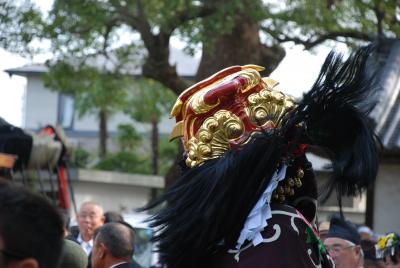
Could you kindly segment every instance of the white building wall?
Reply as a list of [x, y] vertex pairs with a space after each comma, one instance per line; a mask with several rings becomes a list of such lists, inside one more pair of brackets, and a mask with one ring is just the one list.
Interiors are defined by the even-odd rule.
[[[99, 127], [98, 115], [93, 112], [86, 115], [81, 118], [78, 117], [77, 112], [75, 115], [73, 129], [77, 131], [98, 131]], [[122, 113], [117, 113], [108, 118], [108, 123], [107, 127], [109, 132], [116, 132], [118, 129], [118, 125], [123, 124], [132, 124], [132, 119], [128, 116]], [[145, 125], [137, 123], [135, 125], [137, 132], [144, 132], [148, 131]]]
[[[57, 124], [58, 102], [58, 92], [52, 91], [45, 87], [40, 75], [29, 75], [27, 81], [27, 86], [25, 104], [25, 128], [32, 129], [37, 129], [48, 124]], [[75, 111], [73, 127], [73, 130], [78, 131], [98, 131], [99, 127], [98, 117], [96, 113], [92, 112], [80, 118]], [[108, 132], [117, 132], [119, 124], [133, 124], [132, 120], [129, 116], [122, 113], [116, 113], [109, 118], [108, 123]], [[168, 114], [160, 121], [159, 128], [160, 133], [169, 134], [172, 130], [174, 123], [174, 119], [169, 119]], [[141, 133], [150, 132], [150, 124], [136, 123], [134, 124], [137, 131]]]
[[30, 129], [37, 129], [44, 126], [48, 124], [55, 124], [57, 120], [58, 93], [50, 90], [44, 87], [43, 81], [39, 75], [29, 75], [27, 81], [26, 91], [25, 110], [25, 122], [24, 127]]
[[374, 204], [374, 219], [373, 217], [374, 231], [385, 234], [384, 233], [392, 231], [400, 232], [400, 207], [399, 209], [400, 201], [400, 164], [381, 164], [377, 180], [375, 185]]
[[104, 209], [104, 211], [119, 211], [127, 213], [132, 213], [136, 209], [145, 205], [149, 201], [150, 195], [150, 188], [132, 185], [128, 185], [105, 183], [97, 183], [95, 184], [91, 182], [80, 181], [73, 182], [76, 202], [78, 210], [82, 203], [89, 201], [94, 201], [99, 203]]

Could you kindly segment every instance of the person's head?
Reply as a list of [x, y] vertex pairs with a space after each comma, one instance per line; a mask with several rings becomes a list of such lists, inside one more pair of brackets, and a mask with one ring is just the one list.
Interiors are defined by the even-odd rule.
[[363, 255], [360, 244], [360, 237], [358, 233], [355, 225], [338, 215], [332, 217], [330, 223], [330, 227], [328, 232], [324, 241], [325, 246], [329, 254], [335, 262], [336, 267], [341, 268], [357, 268], [362, 264], [363, 260]]
[[14, 187], [6, 183], [0, 181], [0, 267], [5, 268], [53, 268], [57, 266], [62, 248], [63, 226], [61, 217], [56, 209], [48, 200], [41, 196], [24, 189]]
[[400, 268], [400, 236], [396, 233], [390, 233], [385, 236], [380, 238], [376, 246], [377, 252], [378, 257], [382, 258], [386, 266], [386, 267], [395, 268]]
[[65, 209], [59, 209], [59, 211], [62, 217], [63, 222], [64, 234], [65, 237], [69, 235], [70, 216], [69, 211]]
[[104, 215], [102, 207], [98, 203], [89, 201], [91, 202], [86, 202], [82, 204], [78, 213], [77, 218], [78, 225], [80, 234], [85, 241], [92, 239], [94, 234], [95, 230], [104, 224]]
[[65, 239], [61, 255], [60, 262], [58, 268], [86, 268], [88, 263], [88, 258], [85, 252], [80, 246], [80, 245], [73, 241]]
[[318, 227], [320, 238], [323, 242], [324, 241], [329, 230], [330, 224], [328, 221], [325, 221], [321, 222], [318, 226]]
[[135, 237], [133, 229], [125, 224], [114, 222], [104, 224], [101, 228], [97, 230], [94, 242], [92, 253], [92, 268], [101, 268], [108, 267], [116, 263], [123, 262], [131, 262], [134, 251], [134, 239]]
[[358, 229], [359, 235], [360, 233], [361, 240], [372, 240], [373, 238], [374, 233], [373, 232], [368, 226], [360, 226]]
[[396, 254], [390, 255], [386, 255], [383, 259], [384, 264], [385, 262], [385, 267], [388, 268], [400, 268], [400, 253], [398, 252]]
[[105, 221], [104, 221], [105, 223], [114, 222], [122, 222], [123, 220], [123, 219], [122, 215], [118, 212], [114, 211], [108, 211], [104, 213]]

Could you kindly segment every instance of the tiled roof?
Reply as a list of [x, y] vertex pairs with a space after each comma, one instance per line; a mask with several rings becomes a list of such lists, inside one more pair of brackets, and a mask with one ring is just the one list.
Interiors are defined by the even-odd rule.
[[6, 72], [10, 75], [19, 75], [26, 76], [29, 74], [41, 74], [47, 72], [48, 68], [43, 64], [28, 64], [30, 65], [25, 65], [21, 67], [14, 68], [3, 70]]
[[383, 42], [380, 46], [380, 53], [378, 63], [382, 69], [380, 80], [382, 87], [382, 91], [379, 97], [379, 101], [373, 112], [371, 117], [375, 121], [376, 127], [375, 129], [386, 151], [398, 151], [400, 148], [400, 40], [395, 40], [391, 39]]

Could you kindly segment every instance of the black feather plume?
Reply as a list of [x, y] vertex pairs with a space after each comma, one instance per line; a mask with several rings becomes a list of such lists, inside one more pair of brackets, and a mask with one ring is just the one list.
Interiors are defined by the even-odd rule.
[[159, 242], [160, 259], [171, 268], [184, 267], [208, 267], [206, 262], [213, 253], [235, 247], [239, 235], [248, 214], [271, 179], [273, 174], [279, 166], [285, 148], [284, 144], [274, 132], [269, 134], [260, 134], [252, 138], [251, 142], [239, 149], [230, 151], [220, 158], [207, 161], [201, 166], [188, 170], [167, 193], [149, 207], [154, 207], [167, 200], [168, 205], [152, 218], [152, 225], [159, 229], [154, 239]]
[[335, 187], [340, 195], [354, 195], [370, 185], [376, 178], [378, 167], [378, 153], [376, 137], [372, 128], [369, 124], [367, 116], [375, 104], [373, 96], [378, 91], [376, 71], [368, 72], [368, 57], [372, 54], [373, 48], [369, 46], [357, 50], [349, 56], [347, 60], [343, 61], [342, 56], [331, 52], [326, 59], [317, 80], [310, 91], [304, 96], [297, 108], [284, 119], [283, 133], [288, 132], [300, 123], [304, 125], [307, 139], [304, 143], [320, 146], [326, 149], [332, 160], [333, 176], [328, 191], [329, 193]]

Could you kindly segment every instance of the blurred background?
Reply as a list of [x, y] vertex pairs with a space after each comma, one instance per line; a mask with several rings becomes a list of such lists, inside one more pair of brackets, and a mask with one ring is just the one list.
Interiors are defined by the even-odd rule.
[[[266, 67], [262, 74], [280, 82], [279, 89], [298, 98], [311, 87], [327, 54], [332, 49], [348, 54], [351, 48], [379, 40], [378, 53], [372, 64], [381, 70], [379, 79], [382, 87], [370, 119], [383, 146], [378, 178], [374, 186], [356, 198], [344, 198], [343, 211], [346, 217], [359, 224], [367, 225], [376, 232], [400, 231], [400, 215], [397, 207], [400, 202], [400, 43], [400, 4], [395, 0], [342, 1], [338, 0], [200, 0], [196, 1], [182, 0], [69, 0], [0, 0], [0, 112], [2, 128], [19, 127], [38, 144], [47, 148], [37, 155], [46, 158], [43, 164], [15, 163], [13, 177], [48, 196], [75, 215], [77, 207], [84, 201], [96, 200], [107, 210], [115, 210], [135, 218], [134, 210], [147, 203], [171, 185], [177, 176], [176, 164], [182, 152], [178, 142], [168, 143], [168, 136], [175, 122], [169, 118], [169, 112], [176, 98], [185, 88], [223, 68], [234, 65], [255, 64]], [[329, 177], [329, 160], [317, 152], [309, 154], [321, 186]], [[339, 209], [334, 192], [325, 203], [319, 205], [319, 220], [325, 220]], [[62, 147], [39, 140], [48, 125], [55, 126], [50, 136], [53, 142], [60, 142]], [[57, 147], [60, 153], [42, 153]]]

